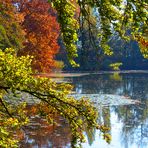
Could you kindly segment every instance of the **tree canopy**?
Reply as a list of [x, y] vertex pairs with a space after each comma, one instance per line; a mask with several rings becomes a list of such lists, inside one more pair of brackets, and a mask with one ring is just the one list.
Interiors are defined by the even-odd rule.
[[39, 72], [50, 72], [53, 67], [56, 67], [54, 58], [57, 53], [58, 53], [59, 47], [58, 43], [59, 31], [59, 25], [56, 19], [56, 17], [55, 13], [56, 13], [47, 1], [43, 0], [38, 0], [26, 1], [20, 0], [16, 3], [18, 3], [19, 9], [19, 13], [23, 15], [24, 17], [23, 21], [22, 22], [22, 26], [25, 31], [25, 35], [26, 41], [24, 42], [24, 46], [25, 47], [20, 50], [19, 51], [19, 55], [29, 55], [34, 56], [34, 60], [32, 62], [32, 67], [33, 69], [38, 71]]
[[[53, 7], [57, 10], [59, 23], [60, 23], [63, 40], [65, 44], [70, 62], [73, 65], [75, 65], [74, 58], [77, 57], [76, 42], [78, 39], [77, 31], [80, 25], [83, 25], [83, 21], [88, 21], [88, 24], [90, 24], [89, 19], [91, 13], [91, 9], [87, 9], [90, 7], [94, 9], [94, 13], [96, 13], [98, 22], [97, 25], [98, 31], [99, 29], [98, 38], [100, 47], [104, 49], [104, 54], [110, 55], [113, 54], [112, 50], [108, 44], [108, 40], [113, 36], [117, 34], [118, 35], [122, 38], [126, 40], [134, 39], [139, 41], [139, 37], [143, 39], [145, 44], [144, 48], [141, 48], [141, 51], [146, 58], [148, 53], [147, 39], [148, 29], [147, 31], [148, 19], [148, 13], [147, 15], [148, 4], [146, 0], [141, 1], [135, 0], [125, 0], [127, 1], [119, 0], [86, 0], [82, 1], [80, 0], [74, 1], [78, 4], [76, 5], [73, 4], [73, 0], [49, 0], [53, 5]], [[76, 19], [75, 14], [76, 7], [79, 7], [80, 11], [78, 20]], [[91, 26], [89, 30], [90, 32], [91, 30]], [[130, 29], [130, 34], [128, 33], [129, 31]]]

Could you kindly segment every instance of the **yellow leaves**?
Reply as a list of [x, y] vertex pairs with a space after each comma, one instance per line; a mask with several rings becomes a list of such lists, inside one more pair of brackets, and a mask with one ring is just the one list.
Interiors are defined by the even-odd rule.
[[143, 35], [136, 35], [135, 34], [134, 39], [138, 41], [140, 48], [140, 50], [144, 58], [148, 58], [148, 39], [146, 35], [147, 35], [147, 32], [143, 33], [145, 35], [141, 36]]
[[25, 82], [29, 79], [30, 75], [32, 72], [29, 66], [31, 65], [31, 60], [29, 56], [23, 57], [25, 56], [19, 57], [17, 57], [15, 53], [15, 50], [11, 48], [5, 48], [7, 49], [3, 52], [4, 51], [0, 50], [0, 62], [1, 63], [0, 68], [0, 75], [1, 83], [5, 84], [6, 85], [10, 85], [8, 86], [13, 88], [15, 87], [19, 88], [22, 84], [27, 83]]
[[108, 133], [110, 130], [110, 128], [104, 125], [100, 125], [99, 127], [98, 125], [98, 129], [100, 129], [100, 130], [103, 134], [103, 139], [108, 143], [110, 143], [112, 139], [111, 135]]
[[103, 136], [104, 140], [106, 140], [107, 143], [110, 143], [112, 139], [111, 135], [107, 133], [106, 132]]
[[8, 53], [15, 54], [15, 50], [12, 48], [6, 48], [5, 51], [5, 53]]
[[71, 58], [67, 58], [69, 59], [69, 63], [73, 66], [71, 67], [79, 67], [79, 63], [78, 65], [74, 60], [71, 60]]
[[18, 126], [19, 122], [18, 119], [14, 118], [8, 118], [4, 124], [9, 125], [7, 126], [13, 125], [14, 126]]
[[57, 11], [58, 15], [58, 20], [60, 24], [61, 28], [62, 35], [64, 43], [65, 44], [68, 55], [69, 60], [71, 65], [74, 66], [79, 66], [75, 63], [74, 58], [77, 57], [76, 42], [78, 39], [77, 30], [79, 27], [77, 20], [75, 18], [75, 14], [76, 8], [74, 7], [73, 6], [72, 2], [68, 1], [64, 1], [64, 3], [58, 0], [55, 0], [51, 3], [53, 3], [54, 7]]
[[104, 54], [110, 56], [113, 54], [113, 51], [107, 50], [106, 51], [105, 49]]
[[122, 66], [122, 63], [118, 62], [117, 63], [113, 63], [109, 65], [113, 70], [120, 70], [119, 67]]
[[[1, 128], [0, 129], [0, 133], [6, 135], [8, 135], [8, 133], [5, 129]], [[1, 144], [0, 143], [0, 145], [1, 145]]]
[[0, 139], [1, 137], [0, 143], [0, 147], [9, 148], [10, 147], [17, 148], [18, 146], [17, 147], [18, 141], [19, 140], [17, 140], [13, 137], [14, 136], [10, 134], [10, 129], [8, 129], [6, 128], [7, 124], [7, 122], [5, 126], [1, 125], [0, 128]]
[[[1, 73], [5, 76], [1, 77], [1, 85], [9, 88], [7, 93], [8, 97], [8, 102], [14, 102], [6, 105], [9, 110], [10, 114], [14, 115], [14, 118], [9, 118], [6, 113], [5, 118], [1, 119], [4, 123], [2, 126], [9, 129], [19, 128], [23, 125], [27, 124], [29, 115], [28, 115], [25, 107], [27, 103], [19, 104], [21, 103], [13, 100], [14, 99], [22, 99], [16, 93], [22, 93], [29, 96], [34, 99], [39, 100], [38, 106], [34, 106], [31, 110], [32, 114], [36, 115], [40, 115], [42, 117], [46, 118], [49, 122], [52, 121], [52, 113], [60, 114], [67, 120], [71, 128], [73, 136], [76, 136], [77, 140], [83, 141], [84, 137], [83, 132], [85, 127], [89, 127], [96, 128], [97, 126], [97, 122], [98, 112], [90, 101], [83, 98], [84, 99], [77, 100], [72, 97], [68, 96], [72, 90], [72, 86], [68, 84], [62, 83], [63, 84], [58, 84], [47, 78], [37, 77], [31, 76], [32, 72], [29, 66], [30, 64], [30, 57], [18, 57], [14, 54], [11, 53], [11, 50], [7, 50], [7, 53], [0, 51], [1, 59], [0, 57], [1, 69]], [[26, 102], [30, 103], [27, 99]], [[11, 60], [11, 64], [7, 64], [10, 62]]]
[[101, 45], [101, 46], [103, 49], [105, 55], [111, 56], [113, 53], [113, 52], [110, 47], [111, 46], [107, 45], [108, 44], [103, 42]]
[[102, 132], [106, 132], [110, 130], [110, 128], [103, 125], [100, 125], [99, 128]]

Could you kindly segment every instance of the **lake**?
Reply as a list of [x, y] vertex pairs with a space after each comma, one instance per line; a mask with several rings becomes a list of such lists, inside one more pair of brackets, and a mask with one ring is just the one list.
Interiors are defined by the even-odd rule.
[[[101, 105], [97, 104], [99, 115], [98, 122], [101, 124], [105, 124], [112, 129], [108, 132], [112, 135], [112, 140], [110, 144], [106, 143], [101, 134], [98, 130], [87, 131], [84, 133], [86, 137], [86, 143], [81, 144], [85, 148], [148, 148], [148, 72], [140, 73], [135, 73], [103, 73], [82, 75], [74, 77], [67, 77], [62, 79], [62, 81], [68, 81], [74, 85], [74, 92], [78, 95], [84, 94], [91, 95], [96, 94], [101, 96], [105, 95], [112, 96], [117, 96], [115, 101], [110, 102]], [[32, 123], [25, 129], [25, 139], [21, 141], [20, 146], [22, 148], [69, 148], [70, 146], [70, 131], [67, 122], [63, 118], [59, 117], [54, 117], [58, 124], [54, 125], [47, 125], [45, 121], [37, 117], [32, 119]], [[133, 104], [127, 104], [121, 103], [118, 99], [118, 95], [120, 99], [121, 95], [122, 96], [128, 99], [132, 99], [139, 103]]]

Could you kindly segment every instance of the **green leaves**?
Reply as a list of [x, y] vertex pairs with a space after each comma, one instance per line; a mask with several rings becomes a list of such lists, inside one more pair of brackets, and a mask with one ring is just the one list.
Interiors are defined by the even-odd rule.
[[[49, 79], [47, 78], [34, 77], [32, 71], [30, 67], [31, 63], [31, 57], [27, 56], [18, 57], [13, 49], [9, 48], [5, 49], [3, 45], [9, 46], [7, 45], [15, 43], [15, 47], [18, 36], [14, 33], [16, 29], [14, 24], [11, 24], [14, 30], [13, 35], [7, 34], [7, 28], [11, 30], [10, 26], [4, 29], [4, 25], [0, 25], [0, 45], [5, 51], [0, 50], [0, 96], [0, 100], [2, 104], [0, 108], [3, 112], [0, 112], [0, 120], [3, 124], [0, 128], [0, 133], [2, 136], [2, 141], [0, 141], [0, 145], [10, 147], [15, 147], [17, 142], [11, 136], [9, 129], [17, 128], [27, 123], [28, 119], [25, 111], [25, 107], [22, 103], [17, 107], [15, 103], [11, 104], [10, 101], [14, 98], [21, 99], [15, 94], [18, 93], [29, 94], [30, 97], [34, 99], [39, 100], [37, 105], [41, 107], [40, 110], [40, 115], [52, 121], [52, 118], [48, 117], [51, 110], [55, 113], [63, 116], [68, 122], [71, 128], [72, 135], [75, 141], [83, 142], [84, 138], [83, 131], [87, 128], [98, 128], [97, 122], [97, 118], [98, 114], [96, 110], [93, 106], [90, 101], [84, 99], [76, 100], [72, 97], [67, 96], [73, 88], [69, 85], [65, 84], [57, 84]], [[92, 7], [96, 7], [96, 11], [98, 14], [98, 23], [96, 27], [98, 27], [99, 35], [99, 42], [100, 46], [104, 49], [104, 53], [108, 55], [112, 55], [112, 51], [107, 43], [111, 36], [116, 33], [120, 35], [121, 38], [127, 39], [131, 38], [137, 34], [140, 36], [139, 43], [146, 48], [141, 48], [141, 52], [147, 57], [147, 20], [148, 13], [147, 15], [148, 2], [141, 2], [133, 0], [127, 1], [123, 4], [123, 0], [116, 0], [93, 1], [89, 0], [81, 1], [76, 1], [75, 5], [69, 0], [51, 0], [48, 2], [51, 2], [53, 7], [57, 10], [58, 20], [60, 24], [61, 29], [61, 33], [65, 46], [67, 50], [68, 58], [70, 62], [73, 66], [78, 66], [73, 59], [77, 57], [77, 51], [76, 42], [78, 39], [77, 33], [79, 28], [79, 24], [75, 16], [76, 8], [80, 9], [80, 13], [82, 14], [80, 18], [80, 23], [83, 23], [83, 18], [86, 19], [89, 14], [89, 8], [88, 10], [85, 8]], [[112, 69], [118, 70], [121, 63], [111, 65]], [[104, 134], [104, 138], [109, 142], [111, 137], [107, 134]], [[103, 132], [105, 132], [104, 128], [100, 127], [99, 129]], [[7, 18], [4, 22], [8, 23]], [[144, 35], [144, 39], [140, 37]], [[128, 34], [129, 29], [131, 32]], [[6, 99], [6, 95], [9, 96]], [[19, 100], [17, 103], [20, 104]], [[0, 14], [1, 16], [4, 12]], [[13, 16], [12, 14], [9, 16]], [[12, 116], [11, 118], [8, 116]], [[8, 123], [12, 123], [11, 125]]]
[[[1, 125], [0, 129], [2, 134], [2, 141], [0, 144], [0, 146], [5, 146], [7, 142], [8, 147], [15, 147], [17, 143], [13, 137], [13, 133], [8, 131], [13, 131], [20, 128], [29, 122], [29, 117], [26, 109], [26, 105], [32, 103], [25, 96], [29, 95], [29, 97], [35, 100], [36, 104], [34, 104], [34, 108], [30, 114], [39, 115], [43, 118], [50, 122], [54, 122], [52, 114], [53, 113], [63, 116], [68, 122], [71, 129], [72, 135], [76, 141], [83, 142], [84, 138], [83, 131], [87, 128], [98, 128], [97, 119], [98, 113], [91, 102], [82, 98], [81, 100], [77, 100], [72, 97], [68, 96], [72, 90], [72, 86], [68, 84], [58, 84], [47, 78], [37, 77], [32, 76], [32, 72], [30, 67], [31, 61], [30, 56], [24, 57], [17, 57], [14, 50], [10, 48], [7, 48], [4, 53], [1, 49], [0, 52], [0, 82], [1, 96], [0, 100], [2, 104], [1, 103], [0, 110], [3, 112], [0, 112], [0, 117]], [[24, 98], [26, 103], [22, 103], [22, 98]], [[8, 143], [8, 139], [10, 140]]]
[[76, 9], [75, 7], [70, 0], [64, 1], [66, 0], [53, 0], [52, 3], [54, 7], [57, 11], [58, 17], [58, 22], [60, 23], [61, 33], [65, 47], [67, 51], [67, 55], [70, 63], [72, 66], [77, 67], [78, 65], [74, 60], [77, 56], [77, 52], [76, 41], [78, 40], [77, 31], [77, 30], [79, 27], [78, 23], [75, 17], [75, 13]]
[[29, 56], [25, 57], [24, 56], [20, 57], [16, 57], [15, 51], [14, 50], [10, 48], [6, 48], [5, 52], [4, 53], [1, 49], [0, 52], [0, 79], [1, 85], [5, 86], [9, 86], [12, 89], [20, 88], [23, 84], [24, 85], [29, 78], [28, 75], [31, 74], [32, 74], [31, 68], [29, 67], [31, 64], [31, 60]]
[[[101, 47], [106, 55], [112, 55], [113, 53], [109, 46], [108, 45], [108, 41], [112, 36], [117, 34], [123, 39], [129, 41], [135, 34], [140, 33], [144, 33], [145, 31], [144, 27], [145, 28], [147, 28], [148, 11], [148, 3], [145, 1], [140, 1], [131, 0], [129, 1], [115, 0], [92, 1], [92, 0], [79, 1], [75, 1], [72, 3], [72, 1], [68, 0], [67, 1], [63, 0], [53, 0], [51, 1], [58, 14], [58, 20], [60, 24], [61, 28], [61, 31], [64, 43], [67, 50], [69, 60], [72, 65], [76, 65], [76, 64], [73, 59], [77, 57], [77, 51], [75, 43], [78, 39], [77, 34], [78, 34], [79, 25], [84, 25], [84, 22], [88, 21], [89, 31], [90, 35], [91, 33], [91, 22], [89, 21], [90, 15], [95, 15], [89, 11], [91, 10], [86, 8], [92, 7], [91, 8], [93, 9], [94, 7], [95, 9], [94, 13], [97, 13], [96, 17], [98, 21], [96, 27], [97, 28], [99, 33], [98, 37], [99, 43], [98, 43]], [[80, 10], [78, 11], [79, 18], [75, 17], [76, 9]], [[145, 53], [142, 48], [142, 52], [145, 58], [146, 57], [147, 57]], [[82, 31], [80, 30], [79, 30], [80, 33]], [[79, 23], [78, 24], [78, 20], [79, 19]], [[75, 5], [73, 5], [74, 2]]]

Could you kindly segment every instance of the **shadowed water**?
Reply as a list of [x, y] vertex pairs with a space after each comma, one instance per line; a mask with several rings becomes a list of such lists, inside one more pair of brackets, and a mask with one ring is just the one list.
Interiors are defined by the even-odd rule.
[[[98, 122], [106, 125], [110, 127], [111, 129], [110, 133], [112, 137], [112, 140], [110, 144], [108, 144], [103, 140], [102, 136], [99, 131], [95, 130], [85, 132], [87, 142], [82, 145], [85, 148], [144, 148], [148, 148], [148, 73], [131, 73], [125, 74], [127, 73], [119, 74], [117, 73], [113, 74], [109, 74], [96, 74], [84, 75], [79, 77], [75, 77], [65, 78], [69, 81], [74, 85], [74, 91], [78, 94], [107, 94], [111, 95], [122, 96], [136, 100], [141, 103], [135, 104], [125, 105], [121, 104], [117, 105], [111, 104], [103, 106], [98, 106], [98, 111], [100, 115]], [[70, 147], [70, 131], [66, 122], [66, 121], [61, 118], [57, 118], [58, 125], [49, 126], [40, 119], [36, 118], [32, 119], [32, 123], [26, 130], [25, 139], [21, 143], [20, 147], [35, 148], [61, 148]]]

